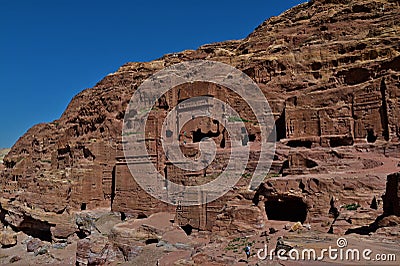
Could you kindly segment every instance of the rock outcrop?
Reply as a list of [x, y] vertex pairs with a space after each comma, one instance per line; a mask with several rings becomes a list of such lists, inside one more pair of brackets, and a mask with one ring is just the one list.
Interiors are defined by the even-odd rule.
[[[127, 217], [142, 218], [160, 212], [176, 213], [175, 219], [180, 225], [227, 235], [236, 232], [252, 232], [264, 230], [268, 220], [287, 220], [295, 222], [328, 223], [331, 197], [344, 206], [359, 204], [362, 209], [368, 209], [374, 196], [378, 206], [371, 214], [358, 214], [349, 221], [345, 211], [338, 217], [349, 226], [369, 222], [372, 216], [382, 211], [381, 196], [384, 192], [386, 175], [400, 169], [400, 38], [400, 9], [398, 1], [383, 0], [343, 1], [314, 0], [297, 6], [276, 17], [269, 18], [245, 39], [205, 45], [197, 49], [166, 55], [159, 59], [145, 63], [127, 63], [94, 86], [76, 95], [60, 118], [50, 123], [36, 125], [20, 138], [4, 159], [4, 169], [1, 173], [1, 222], [26, 232], [45, 232], [46, 239], [66, 239], [79, 230], [74, 221], [74, 212], [106, 207]], [[196, 156], [198, 139], [205, 136], [213, 139], [218, 145], [217, 162], [204, 172], [185, 174], [170, 163], [162, 152], [160, 133], [162, 122], [168, 112], [181, 101], [191, 97], [203, 95], [213, 96], [229, 103], [241, 115], [248, 131], [252, 154], [245, 174], [234, 188], [223, 197], [215, 201], [201, 206], [176, 208], [150, 196], [138, 186], [132, 177], [122, 151], [122, 124], [124, 113], [131, 96], [141, 83], [155, 72], [173, 64], [196, 59], [211, 60], [225, 63], [240, 69], [255, 81], [267, 98], [275, 118], [278, 144], [271, 170], [264, 183], [255, 191], [247, 191], [248, 182], [258, 158], [259, 127], [253, 121], [254, 115], [240, 97], [216, 84], [199, 82], [171, 89], [152, 111], [147, 124], [149, 153], [156, 159], [158, 170], [171, 181], [189, 185], [203, 183], [214, 178], [224, 167], [230, 155], [223, 126], [206, 119], [198, 119], [185, 126], [181, 141], [190, 144], [181, 147], [188, 156]], [[93, 259], [103, 260], [103, 253], [89, 254], [91, 245], [85, 237], [80, 243], [79, 257], [84, 264]], [[385, 195], [384, 206], [385, 212], [398, 215], [398, 208], [390, 207], [395, 196], [390, 189]], [[105, 248], [107, 240], [98, 238], [99, 247]], [[116, 256], [113, 248], [109, 256]]]
[[5, 231], [0, 231], [0, 244], [2, 248], [4, 248], [14, 246], [17, 244], [17, 237], [16, 233], [10, 230], [3, 230]]

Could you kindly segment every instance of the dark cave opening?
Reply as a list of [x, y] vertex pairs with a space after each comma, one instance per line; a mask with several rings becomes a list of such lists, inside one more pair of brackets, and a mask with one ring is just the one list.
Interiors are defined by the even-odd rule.
[[389, 133], [389, 124], [388, 109], [388, 105], [386, 99], [386, 93], [387, 89], [385, 81], [385, 79], [384, 77], [381, 81], [380, 89], [381, 93], [382, 105], [380, 109], [381, 119], [381, 123], [383, 131], [382, 135], [387, 142], [390, 138]]
[[84, 210], [86, 210], [87, 206], [87, 204], [85, 203], [81, 203], [81, 207], [79, 208], [83, 211]]
[[377, 136], [375, 134], [373, 129], [367, 129], [367, 141], [368, 143], [372, 143], [376, 142], [377, 138]]
[[193, 228], [191, 225], [187, 224], [183, 226], [180, 227], [185, 231], [186, 235], [191, 235]]
[[112, 176], [111, 193], [111, 207], [113, 206], [114, 198], [115, 200], [116, 188], [116, 166], [114, 166], [112, 170]]
[[6, 221], [5, 219], [7, 212], [0, 208], [0, 224], [2, 224], [6, 226], [9, 226], [16, 232], [22, 231], [26, 234], [35, 238], [39, 238], [40, 240], [45, 241], [51, 242], [52, 240], [51, 226], [49, 223], [42, 221], [37, 220], [29, 216], [24, 216], [22, 221], [18, 227], [16, 227]]
[[276, 198], [268, 199], [265, 203], [265, 208], [268, 219], [271, 220], [287, 221], [304, 223], [307, 217], [308, 210], [307, 209], [307, 205], [301, 198], [295, 197], [291, 197], [289, 198]]
[[280, 168], [279, 174], [283, 174], [285, 169], [289, 169], [290, 165], [289, 167], [289, 160], [285, 160], [282, 165], [281, 170]]
[[249, 139], [250, 142], [254, 142], [256, 139], [256, 135], [254, 134], [250, 134], [248, 135]]
[[334, 137], [329, 140], [329, 143], [330, 147], [350, 146], [354, 144], [353, 138], [351, 137]]
[[221, 134], [220, 133], [218, 130], [216, 133], [209, 131], [207, 133], [203, 133], [200, 128], [195, 131], [193, 131], [193, 143], [195, 143], [199, 142], [204, 138], [210, 138], [217, 137]]
[[85, 236], [88, 236], [88, 232], [85, 232], [84, 230], [80, 230], [76, 232], [76, 236], [77, 235], [79, 239], [83, 239], [87, 237]]
[[166, 167], [164, 167], [164, 188], [167, 189], [168, 187], [168, 168]]
[[51, 242], [52, 240], [51, 225], [45, 222], [39, 221], [30, 217], [26, 216], [23, 221], [16, 230], [21, 231], [28, 235], [41, 240]]
[[223, 137], [220, 144], [220, 148], [225, 148], [226, 146], [226, 142], [225, 137]]
[[280, 117], [275, 121], [276, 133], [276, 141], [278, 141], [282, 139], [286, 138], [286, 130], [285, 115], [285, 111], [284, 109]]
[[315, 161], [308, 159], [306, 159], [305, 164], [306, 162], [306, 167], [309, 168], [313, 168], [318, 166], [318, 165]]
[[225, 148], [226, 146], [226, 130], [224, 127], [221, 134], [222, 134], [222, 139], [220, 143], [220, 148]]
[[298, 147], [302, 147], [309, 148], [309, 150], [312, 146], [312, 141], [306, 140], [292, 140], [288, 141], [287, 145], [290, 147], [294, 148]]

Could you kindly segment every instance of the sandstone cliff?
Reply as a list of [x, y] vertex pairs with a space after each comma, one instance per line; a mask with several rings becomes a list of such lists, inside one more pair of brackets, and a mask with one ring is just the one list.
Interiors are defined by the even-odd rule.
[[[295, 7], [276, 17], [272, 17], [259, 26], [246, 39], [205, 45], [198, 49], [169, 54], [151, 62], [126, 64], [91, 88], [76, 95], [60, 118], [50, 123], [36, 125], [18, 140], [4, 160], [5, 169], [1, 174], [1, 204], [3, 221], [18, 229], [29, 231], [29, 221], [52, 237], [65, 238], [74, 231], [58, 229], [61, 220], [71, 222], [69, 214], [74, 211], [104, 207], [129, 215], [148, 215], [162, 211], [175, 212], [175, 207], [164, 204], [149, 196], [139, 188], [131, 177], [123, 157], [121, 142], [122, 123], [125, 110], [131, 96], [141, 82], [157, 71], [176, 63], [196, 59], [212, 60], [226, 63], [243, 71], [257, 83], [267, 98], [275, 116], [278, 146], [269, 181], [265, 182], [257, 192], [244, 190], [245, 176], [236, 190], [207, 206], [186, 209], [176, 215], [181, 224], [191, 223], [192, 227], [229, 233], [238, 229], [255, 230], [263, 228], [266, 218], [273, 218], [275, 211], [264, 200], [269, 197], [270, 202], [285, 200], [290, 208], [300, 210], [293, 219], [305, 221], [327, 220], [330, 199], [335, 196], [343, 203], [359, 202], [366, 205], [374, 195], [380, 197], [384, 191], [386, 174], [399, 170], [400, 106], [400, 1], [383, 1], [315, 0]], [[175, 89], [167, 98], [167, 104], [159, 103], [160, 110], [153, 114], [155, 136], [161, 120], [167, 111], [181, 100], [202, 93], [201, 88], [179, 94]], [[212, 125], [197, 129], [195, 124], [188, 127], [193, 134], [187, 137], [193, 140], [198, 129], [201, 133], [214, 132], [216, 141], [221, 142], [223, 137]], [[166, 168], [170, 178], [179, 181], [183, 176], [169, 167], [165, 158], [160, 157], [160, 170]], [[220, 92], [214, 85], [207, 85], [206, 95], [221, 96]], [[249, 122], [245, 125], [255, 135], [252, 141], [257, 143], [257, 128]], [[244, 107], [240, 115], [251, 117]], [[155, 151], [160, 144], [154, 139]]]

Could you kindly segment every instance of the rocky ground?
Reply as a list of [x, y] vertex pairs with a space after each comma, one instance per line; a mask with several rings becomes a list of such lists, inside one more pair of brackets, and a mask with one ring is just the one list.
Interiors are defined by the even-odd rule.
[[[94, 221], [90, 227], [90, 237], [81, 239], [76, 238], [64, 243], [51, 243], [33, 238], [21, 232], [16, 234], [17, 245], [1, 249], [0, 264], [12, 263], [18, 265], [51, 264], [74, 265], [75, 261], [85, 264], [132, 265], [290, 265], [305, 264], [326, 265], [338, 263], [342, 264], [360, 264], [358, 260], [332, 260], [327, 256], [321, 261], [290, 261], [279, 260], [276, 255], [264, 258], [264, 251], [260, 252], [261, 259], [257, 255], [258, 251], [267, 247], [268, 251], [277, 247], [278, 238], [283, 237], [284, 244], [301, 251], [305, 249], [314, 249], [319, 257], [323, 248], [337, 248], [338, 235], [326, 233], [329, 227], [315, 224], [296, 227], [295, 223], [287, 221], [271, 221], [267, 223], [266, 231], [254, 234], [237, 233], [229, 236], [221, 236], [199, 230], [185, 231], [174, 222], [174, 216], [167, 213], [157, 213], [148, 218], [140, 219], [129, 219], [121, 222], [120, 215], [104, 210], [77, 213], [79, 217], [91, 217]], [[349, 234], [343, 236], [347, 241], [347, 249], [372, 250], [371, 258], [377, 254], [394, 254], [398, 259], [400, 255], [400, 218], [392, 216], [387, 219], [391, 227], [384, 227], [365, 235]], [[365, 265], [397, 265], [396, 261], [389, 261], [381, 262], [360, 260]], [[248, 244], [251, 248], [251, 257], [247, 260], [244, 249]], [[123, 263], [124, 258], [129, 261]], [[118, 245], [112, 247], [111, 243]], [[352, 213], [362, 212], [361, 210]]]

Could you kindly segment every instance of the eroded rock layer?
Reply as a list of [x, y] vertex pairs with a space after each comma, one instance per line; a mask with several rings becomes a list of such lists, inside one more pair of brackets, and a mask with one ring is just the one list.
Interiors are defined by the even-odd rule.
[[[175, 219], [180, 225], [227, 234], [238, 232], [264, 230], [268, 220], [298, 220], [302, 222], [325, 223], [332, 218], [327, 214], [333, 203], [345, 205], [356, 203], [367, 209], [374, 197], [381, 212], [381, 196], [384, 192], [386, 175], [399, 170], [400, 106], [400, 1], [330, 1], [314, 0], [295, 7], [278, 16], [267, 20], [245, 39], [205, 45], [196, 50], [190, 50], [168, 55], [148, 63], [127, 63], [94, 86], [76, 95], [60, 118], [54, 122], [36, 125], [20, 138], [4, 159], [4, 169], [1, 173], [1, 221], [17, 230], [32, 234], [31, 230], [42, 232], [46, 239], [67, 239], [76, 229], [73, 215], [75, 211], [106, 207], [125, 216], [146, 217], [159, 212], [177, 213]], [[196, 83], [175, 88], [168, 92], [151, 113], [147, 128], [149, 135], [147, 139], [149, 154], [153, 156], [159, 171], [174, 182], [190, 185], [202, 183], [214, 178], [223, 168], [229, 155], [229, 139], [222, 126], [207, 119], [200, 119], [186, 125], [181, 139], [185, 155], [195, 157], [198, 151], [196, 144], [202, 137], [211, 137], [218, 144], [217, 162], [204, 172], [185, 174], [173, 167], [162, 152], [160, 137], [161, 125], [167, 113], [182, 100], [201, 95], [213, 96], [227, 102], [240, 114], [249, 134], [245, 145], [250, 145], [252, 154], [245, 174], [234, 188], [223, 197], [206, 205], [179, 209], [161, 202], [150, 196], [138, 186], [129, 171], [122, 149], [122, 124], [126, 107], [133, 93], [143, 81], [157, 71], [176, 63], [195, 59], [214, 60], [239, 68], [256, 82], [267, 98], [275, 117], [278, 145], [270, 173], [257, 191], [248, 191], [247, 184], [258, 158], [259, 127], [254, 122], [254, 115], [238, 96], [215, 84]], [[361, 214], [353, 219], [353, 226], [371, 221], [373, 215]], [[293, 215], [279, 213], [279, 208], [291, 211]], [[349, 217], [334, 217], [345, 222]], [[87, 248], [89, 244], [82, 240], [81, 245]]]

